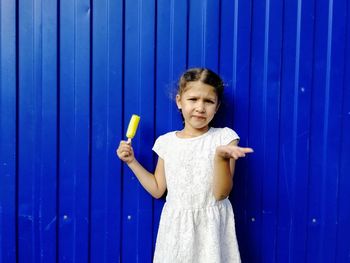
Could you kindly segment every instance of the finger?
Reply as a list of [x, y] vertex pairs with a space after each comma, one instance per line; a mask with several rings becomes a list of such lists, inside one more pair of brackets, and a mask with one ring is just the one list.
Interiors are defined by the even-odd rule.
[[129, 145], [123, 145], [118, 148], [122, 151], [131, 151], [132, 149], [133, 148]]
[[253, 149], [248, 147], [243, 147], [245, 148], [240, 147], [240, 150], [244, 153], [252, 153], [255, 151]]
[[232, 153], [236, 153], [234, 154], [238, 157], [245, 157], [245, 150], [244, 152], [241, 148], [237, 147], [235, 148], [234, 148], [230, 151], [231, 155]]
[[123, 151], [123, 150], [120, 146], [117, 150], [116, 148], [116, 152], [117, 154], [121, 154]]
[[117, 154], [119, 154], [123, 153], [126, 149], [123, 147], [119, 147], [116, 151]]
[[121, 140], [119, 145], [121, 146], [122, 145], [130, 145], [127, 141]]
[[236, 152], [232, 152], [231, 154], [231, 158], [232, 156], [236, 161], [239, 157]]
[[121, 146], [117, 149], [117, 153], [121, 154], [125, 152], [131, 152], [131, 148], [129, 147]]
[[121, 153], [127, 151], [128, 151], [128, 149], [124, 147], [121, 147], [117, 150]]
[[122, 154], [123, 158], [126, 158], [130, 156], [130, 153], [126, 152], [125, 152]]
[[132, 151], [129, 149], [125, 149], [124, 152], [125, 153], [129, 155], [130, 155]]

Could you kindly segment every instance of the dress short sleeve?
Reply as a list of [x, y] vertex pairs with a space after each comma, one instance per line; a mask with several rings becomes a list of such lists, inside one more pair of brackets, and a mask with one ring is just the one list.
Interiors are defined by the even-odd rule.
[[234, 140], [238, 140], [240, 139], [237, 133], [233, 130], [227, 127], [226, 127], [222, 129], [221, 139], [222, 141], [222, 145], [224, 145], [228, 144]]
[[164, 149], [165, 147], [164, 142], [164, 138], [165, 137], [162, 136], [158, 137], [154, 144], [153, 148], [152, 149], [157, 155], [163, 159], [164, 159], [165, 149]]

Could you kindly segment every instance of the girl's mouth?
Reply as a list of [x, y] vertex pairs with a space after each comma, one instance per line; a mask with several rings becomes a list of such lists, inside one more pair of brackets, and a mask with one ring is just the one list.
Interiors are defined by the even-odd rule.
[[201, 119], [205, 120], [206, 118], [203, 116], [199, 116], [193, 115], [192, 117], [196, 118], [197, 119]]

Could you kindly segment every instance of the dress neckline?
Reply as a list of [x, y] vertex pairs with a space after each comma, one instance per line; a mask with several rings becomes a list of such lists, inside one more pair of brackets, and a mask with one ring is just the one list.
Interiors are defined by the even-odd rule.
[[213, 127], [209, 127], [208, 131], [207, 131], [204, 133], [198, 136], [187, 138], [182, 138], [177, 136], [177, 133], [181, 131], [177, 131], [179, 130], [173, 132], [175, 138], [182, 141], [189, 141], [196, 140], [202, 138], [206, 136], [211, 132], [212, 128]]

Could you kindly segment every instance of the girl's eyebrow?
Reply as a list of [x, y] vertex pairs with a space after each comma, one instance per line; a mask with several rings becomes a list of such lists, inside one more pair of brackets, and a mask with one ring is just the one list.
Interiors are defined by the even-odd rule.
[[200, 96], [196, 95], [189, 95], [186, 97], [191, 98], [198, 98]]
[[217, 97], [213, 97], [210, 96], [203, 98], [209, 100], [214, 100], [215, 102], [216, 98]]
[[[216, 98], [214, 97], [205, 97], [202, 99], [207, 100], [211, 100], [216, 101]], [[195, 95], [188, 95], [188, 98], [198, 98], [201, 96]]]
[[[189, 93], [189, 94], [186, 95], [189, 97], [202, 97], [200, 95], [194, 94]], [[215, 96], [211, 95], [205, 95], [204, 98], [215, 98]]]

